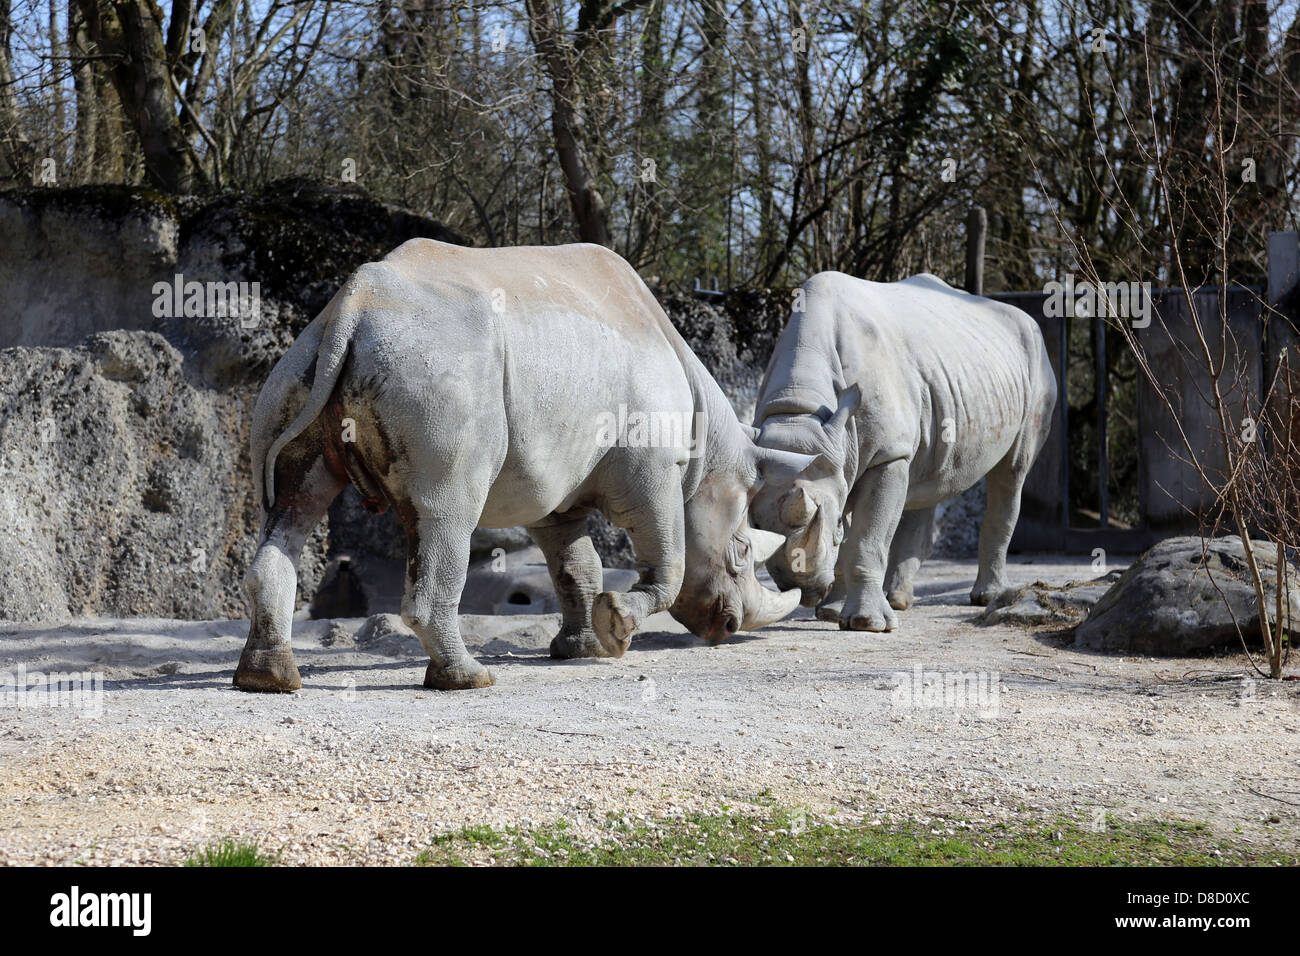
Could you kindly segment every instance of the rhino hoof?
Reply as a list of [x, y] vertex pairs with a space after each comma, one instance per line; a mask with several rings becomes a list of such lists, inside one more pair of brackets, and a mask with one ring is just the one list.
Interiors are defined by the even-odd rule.
[[841, 630], [847, 630], [871, 632], [887, 632], [895, 629], [896, 623], [892, 620], [874, 615], [855, 615], [846, 619], [842, 617], [839, 625]]
[[237, 689], [252, 692], [293, 692], [301, 689], [302, 683], [290, 649], [286, 647], [270, 649], [244, 649], [232, 683]]
[[981, 587], [977, 585], [970, 595], [970, 603], [975, 606], [986, 607], [996, 597], [1001, 593], [1004, 588], [1002, 584], [995, 584]]
[[815, 614], [817, 620], [832, 623], [839, 623], [842, 606], [842, 602], [835, 602], [828, 604], [824, 604], [817, 607]]
[[485, 688], [495, 684], [495, 679], [490, 670], [472, 660], [464, 664], [460, 664], [449, 667], [440, 667], [432, 661], [427, 668], [423, 684], [425, 688], [440, 690], [460, 690]]
[[626, 607], [627, 596], [620, 592], [603, 592], [598, 595], [593, 607], [593, 622], [595, 634], [606, 656], [617, 658], [622, 657], [630, 644], [631, 636], [637, 628], [638, 622], [633, 614]]
[[911, 590], [904, 590], [900, 589], [889, 592], [887, 596], [887, 600], [891, 608], [895, 610], [906, 610], [913, 606], [914, 600], [914, 596]]
[[566, 659], [604, 657], [609, 657], [593, 630], [573, 630], [563, 626], [550, 645], [551, 658]]

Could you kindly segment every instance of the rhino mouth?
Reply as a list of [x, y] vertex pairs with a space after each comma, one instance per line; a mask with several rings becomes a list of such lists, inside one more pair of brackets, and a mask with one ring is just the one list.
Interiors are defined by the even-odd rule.
[[713, 643], [718, 643], [732, 637], [741, 627], [742, 619], [739, 610], [731, 605], [724, 597], [718, 596], [706, 612], [690, 629], [697, 637]]

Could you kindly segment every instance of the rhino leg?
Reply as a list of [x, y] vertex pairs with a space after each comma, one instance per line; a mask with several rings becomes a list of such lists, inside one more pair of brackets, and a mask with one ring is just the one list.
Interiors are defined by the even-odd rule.
[[347, 482], [329, 470], [320, 456], [303, 469], [290, 454], [285, 456], [287, 466], [277, 469], [277, 501], [264, 519], [261, 542], [243, 582], [250, 609], [250, 631], [234, 677], [234, 686], [246, 691], [289, 692], [301, 689], [301, 679], [293, 659], [290, 640], [296, 594], [298, 561], [306, 538]]
[[680, 474], [675, 465], [662, 473], [658, 480], [641, 485], [639, 493], [627, 497], [637, 503], [627, 508], [611, 507], [610, 520], [627, 530], [638, 559], [640, 579], [628, 592], [602, 592], [595, 599], [592, 614], [593, 629], [607, 656], [620, 657], [626, 652], [632, 636], [649, 615], [669, 608], [677, 598], [684, 578], [685, 552], [684, 508], [680, 485]]
[[458, 607], [467, 576], [471, 537], [482, 505], [472, 510], [473, 516], [449, 514], [445, 510], [416, 505], [412, 509], [415, 515], [408, 518], [408, 564], [401, 611], [402, 619], [415, 633], [431, 659], [423, 682], [425, 687], [442, 690], [483, 688], [496, 683], [492, 673], [468, 653], [460, 633]]
[[973, 605], [987, 606], [1006, 586], [1004, 577], [1007, 551], [1018, 517], [1022, 488], [1030, 462], [1020, 462], [1015, 451], [986, 475], [987, 504], [978, 540], [978, 575], [969, 599]]
[[851, 493], [849, 504], [854, 517], [842, 547], [845, 551], [843, 568], [846, 596], [839, 620], [840, 629], [880, 632], [893, 630], [897, 625], [897, 615], [886, 599], [884, 591], [885, 570], [891, 543], [903, 513], [909, 478], [909, 462], [905, 459], [897, 459], [868, 469], [861, 477]]
[[886, 596], [890, 607], [896, 610], [905, 610], [911, 607], [914, 601], [914, 578], [922, 563], [929, 557], [933, 544], [933, 535], [935, 508], [904, 511], [891, 543], [889, 563], [886, 578]]
[[592, 624], [593, 603], [602, 586], [602, 567], [600, 558], [587, 532], [587, 516], [555, 520], [555, 523], [535, 526], [527, 530], [545, 556], [549, 572], [561, 604], [562, 624], [559, 632], [550, 644], [550, 655], [555, 658], [610, 657], [597, 637]]
[[[842, 568], [842, 561], [837, 559], [837, 564], [832, 587], [816, 609], [815, 616], [817, 620], [833, 623], [838, 623], [843, 609], [846, 593]], [[847, 553], [847, 549], [841, 549], [841, 556]]]

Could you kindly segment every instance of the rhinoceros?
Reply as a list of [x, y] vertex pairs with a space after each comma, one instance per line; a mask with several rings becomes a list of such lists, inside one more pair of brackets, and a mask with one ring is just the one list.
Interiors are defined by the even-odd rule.
[[809, 278], [797, 295], [802, 299], [776, 344], [755, 406], [756, 439], [765, 447], [818, 456], [808, 468], [790, 480], [768, 482], [752, 502], [751, 519], [758, 527], [785, 535], [787, 545], [766, 563], [777, 585], [801, 587], [804, 606], [817, 606], [817, 616], [851, 630], [888, 631], [897, 627], [897, 611], [913, 605], [915, 573], [931, 551], [936, 505], [986, 478], [987, 508], [979, 534], [977, 575], [970, 602], [983, 606], [1003, 588], [1007, 548], [1018, 517], [1023, 481], [1049, 433], [1057, 396], [1056, 379], [1038, 325], [1020, 309], [952, 288], [934, 275], [920, 274], [896, 283], [875, 283], [828, 271]]
[[[298, 559], [306, 536], [350, 481], [372, 512], [393, 507], [407, 534], [407, 569], [401, 613], [431, 658], [423, 685], [446, 690], [492, 685], [493, 674], [467, 652], [459, 631], [458, 610], [474, 528], [525, 526], [542, 551], [561, 602], [563, 623], [550, 648], [556, 657], [619, 657], [648, 615], [665, 609], [698, 636], [713, 641], [775, 622], [799, 605], [797, 589], [779, 594], [759, 584], [754, 567], [784, 541], [747, 525], [748, 502], [763, 480], [784, 480], [811, 464], [811, 458], [757, 447], [720, 389], [677, 332], [635, 271], [617, 255], [596, 245], [478, 250], [417, 238], [355, 273], [274, 367], [258, 398], [251, 428], [251, 460], [263, 517], [260, 545], [244, 580], [252, 624], [233, 682], [244, 690], [289, 691], [302, 686], [289, 645]], [[602, 592], [601, 562], [585, 529], [593, 508], [628, 530], [640, 565], [639, 579], [629, 592]]]

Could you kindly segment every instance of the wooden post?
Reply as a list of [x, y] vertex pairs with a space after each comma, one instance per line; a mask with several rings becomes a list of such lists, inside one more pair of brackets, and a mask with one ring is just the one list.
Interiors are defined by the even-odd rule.
[[987, 214], [982, 206], [972, 206], [967, 218], [965, 290], [978, 296], [983, 294], [983, 273], [986, 235], [987, 231]]

